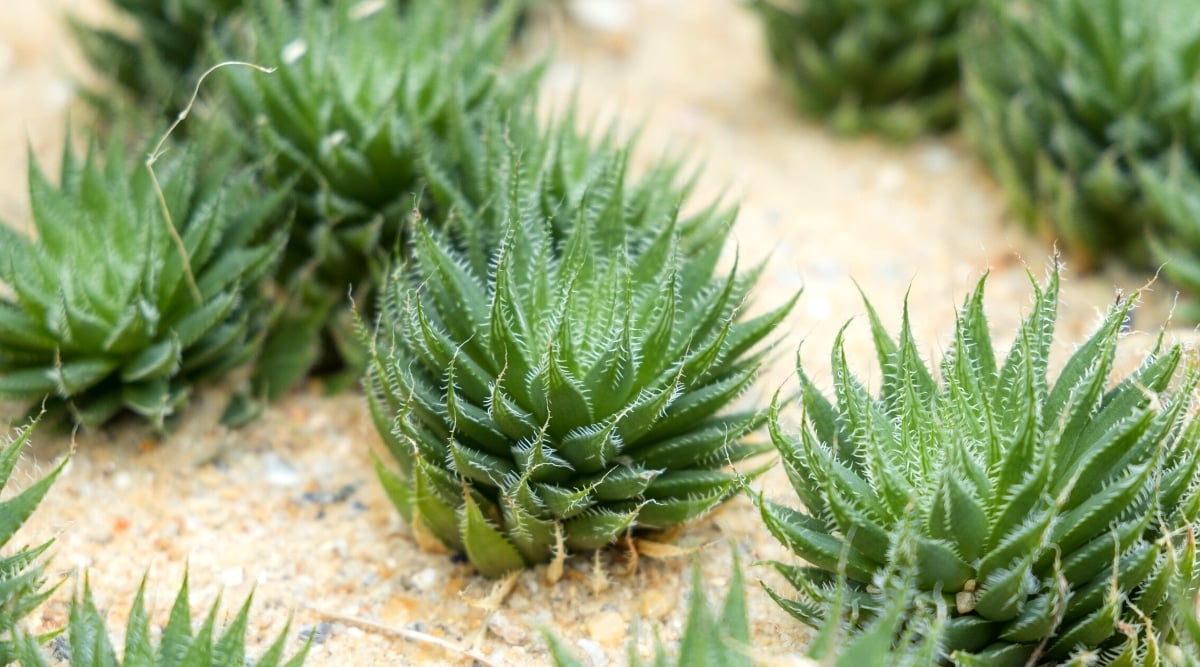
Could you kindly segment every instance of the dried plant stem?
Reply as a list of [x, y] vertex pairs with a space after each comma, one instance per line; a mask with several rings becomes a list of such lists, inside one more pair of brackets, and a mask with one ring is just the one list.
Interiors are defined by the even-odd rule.
[[453, 642], [423, 632], [390, 626], [382, 623], [335, 613], [306, 605], [308, 609], [323, 619], [357, 627], [361, 629], [410, 641], [432, 645], [443, 649], [450, 653], [460, 655], [486, 667], [498, 667], [497, 664], [477, 650], [465, 648]]
[[269, 68], [251, 63], [236, 61], [227, 61], [216, 64], [205, 71], [199, 78], [187, 105], [178, 114], [173, 122], [160, 139], [146, 159], [145, 165], [150, 175], [158, 202], [168, 231], [182, 260], [186, 281], [197, 307], [203, 303], [203, 297], [198, 287], [183, 240], [174, 224], [160, 183], [153, 166], [162, 154], [164, 145], [171, 134], [187, 117], [197, 101], [202, 84], [208, 75], [221, 68], [228, 66], [244, 66], [266, 74], [274, 72], [274, 68]]

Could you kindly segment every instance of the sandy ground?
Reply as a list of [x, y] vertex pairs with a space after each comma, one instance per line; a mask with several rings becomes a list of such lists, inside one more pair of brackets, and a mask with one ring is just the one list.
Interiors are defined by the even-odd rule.
[[[622, 664], [628, 625], [637, 619], [644, 652], [655, 632], [674, 642], [685, 617], [689, 559], [642, 560], [636, 574], [625, 575], [611, 553], [599, 558], [608, 586], [598, 586], [590, 556], [572, 558], [564, 581], [547, 586], [542, 567], [523, 573], [501, 609], [490, 612], [471, 603], [486, 596], [491, 585], [445, 555], [421, 550], [382, 494], [370, 467], [370, 451], [379, 444], [359, 395], [324, 397], [315, 388], [286, 397], [248, 428], [232, 432], [216, 425], [225, 394], [218, 388], [201, 392], [177, 432], [161, 441], [135, 422], [77, 435], [75, 459], [16, 542], [57, 539], [50, 573], [70, 579], [31, 622], [39, 630], [63, 623], [70, 594], [85, 569], [113, 628], [121, 627], [139, 579], [149, 570], [151, 596], [164, 616], [185, 567], [189, 569], [195, 607], [210, 605], [220, 591], [230, 607], [254, 590], [253, 639], [259, 646], [293, 614], [293, 630], [318, 631], [308, 665], [470, 664], [443, 648], [336, 620], [337, 615], [429, 634], [477, 650], [492, 664], [544, 664], [549, 660], [537, 628], [552, 628], [595, 664]], [[766, 62], [756, 20], [734, 0], [637, 0], [632, 24], [612, 34], [555, 17], [537, 22], [530, 36], [531, 49], [558, 44], [546, 87], [551, 105], [577, 93], [584, 113], [642, 123], [642, 160], [666, 150], [689, 150], [705, 163], [699, 195], [742, 202], [735, 238], [742, 260], [770, 259], [754, 308], [767, 309], [803, 287], [804, 294], [784, 329], [780, 353], [748, 400], [766, 401], [778, 387], [792, 387], [795, 348], [804, 340], [802, 359], [815, 377], [825, 378], [830, 344], [838, 328], [851, 318], [850, 352], [868, 378], [876, 377], [858, 290], [860, 286], [894, 328], [907, 291], [916, 335], [931, 357], [945, 349], [956, 306], [982, 273], [990, 269], [989, 310], [997, 335], [1007, 342], [1031, 297], [1025, 267], [1041, 277], [1048, 263], [1049, 248], [1006, 218], [1002, 197], [958, 137], [925, 140], [906, 147], [839, 139], [795, 115]], [[59, 19], [64, 10], [97, 16], [98, 0], [7, 0], [0, 12], [0, 218], [21, 229], [29, 223], [25, 181], [26, 147], [51, 170], [57, 164], [69, 113], [79, 136], [87, 132], [86, 114], [73, 110], [72, 68], [78, 67]], [[748, 500], [737, 499], [710, 521], [683, 531], [674, 544], [700, 548], [707, 592], [716, 601], [728, 584], [731, 540], [747, 568], [755, 640], [764, 657], [799, 651], [808, 632], [774, 605], [754, 582], [779, 583], [755, 560], [788, 557], [757, 522]], [[1114, 271], [1085, 275], [1069, 271], [1070, 258], [1058, 333], [1062, 351], [1083, 338], [1117, 289], [1136, 290], [1147, 278]], [[19, 486], [69, 451], [71, 438], [42, 429], [18, 476]], [[1155, 331], [1169, 310], [1172, 294], [1159, 284], [1135, 313], [1134, 329]], [[770, 495], [791, 497], [778, 470], [758, 484]], [[1150, 337], [1132, 334], [1121, 354], [1133, 364]], [[22, 407], [0, 405], [0, 419], [16, 419]]]

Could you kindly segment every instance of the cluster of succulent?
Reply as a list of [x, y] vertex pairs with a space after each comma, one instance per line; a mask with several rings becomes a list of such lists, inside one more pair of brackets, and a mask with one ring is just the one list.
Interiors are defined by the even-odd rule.
[[279, 209], [280, 196], [261, 198], [254, 174], [202, 150], [177, 149], [155, 164], [129, 165], [116, 143], [103, 157], [91, 149], [79, 161], [70, 148], [64, 149], [59, 186], [52, 185], [34, 162], [29, 165], [29, 187], [34, 233], [32, 238], [0, 223], [0, 281], [12, 294], [0, 296], [0, 397], [46, 404], [49, 409], [67, 412], [75, 422], [87, 425], [102, 424], [124, 410], [144, 416], [159, 428], [186, 403], [191, 385], [200, 380], [217, 378], [254, 358], [265, 328], [259, 288], [283, 246], [284, 235], [265, 230]]
[[896, 140], [907, 140], [923, 132], [948, 130], [956, 125], [959, 116], [961, 92], [959, 69], [960, 21], [980, 0], [920, 0], [913, 2], [890, 0], [754, 0], [749, 4], [762, 17], [769, 53], [776, 66], [791, 79], [789, 88], [802, 112], [827, 118], [833, 130], [845, 134], [877, 132]]
[[1032, 226], [1041, 226], [1087, 262], [1094, 264], [1113, 254], [1141, 267], [1162, 263], [1167, 276], [1193, 293], [1200, 293], [1200, 259], [1195, 250], [1200, 239], [1195, 222], [1200, 212], [1200, 106], [1196, 101], [1200, 87], [1194, 73], [1200, 69], [1200, 20], [1190, 3], [1173, 0], [1047, 0], [1031, 8], [1022, 3], [997, 3], [971, 23], [972, 48], [963, 52], [967, 105], [965, 120], [971, 138], [1005, 190], [1015, 213]]
[[234, 129], [233, 141], [250, 160], [265, 160], [265, 187], [285, 192], [295, 211], [292, 234], [276, 279], [292, 298], [282, 323], [275, 328], [281, 337], [268, 343], [258, 385], [272, 397], [288, 388], [314, 365], [360, 372], [366, 358], [355, 348], [350, 325], [348, 291], [353, 290], [356, 301], [370, 308], [373, 288], [382, 278], [390, 258], [402, 252], [405, 220], [414, 209], [422, 210], [422, 154], [449, 143], [443, 139], [483, 108], [512, 109], [534, 94], [540, 69], [501, 72], [520, 5], [508, 0], [481, 17], [482, 1], [411, 3], [403, 9], [384, 3], [303, 0], [288, 5], [268, 4], [248, 27], [243, 41], [230, 45], [221, 56], [275, 68], [270, 76], [244, 68], [221, 73], [212, 92], [216, 120]]
[[[100, 424], [123, 412], [139, 413], [161, 429], [180, 411], [193, 385], [254, 362], [253, 394], [271, 399], [323, 364], [363, 379], [370, 412], [391, 460], [375, 462], [382, 485], [404, 520], [492, 577], [699, 519], [742, 491], [779, 456], [804, 510], [755, 496], [765, 526], [807, 564], [774, 563], [799, 598], [769, 591], [786, 610], [817, 629], [807, 657], [821, 664], [1034, 664], [1063, 661], [1154, 665], [1200, 645], [1194, 524], [1200, 509], [1200, 421], [1193, 418], [1200, 365], [1191, 353], [1161, 342], [1134, 373], [1110, 385], [1118, 339], [1135, 298], [1121, 298], [1051, 382], [1048, 371], [1058, 300], [1058, 271], [1041, 287], [1008, 355], [998, 360], [983, 309], [983, 279], [960, 311], [953, 344], [936, 371], [920, 358], [906, 313], [897, 339], [866, 304], [883, 380], [876, 395], [852, 374], [841, 335], [834, 346], [832, 400], [799, 368], [804, 423], [793, 436], [781, 422], [782, 398], [769, 410], [746, 398], [795, 299], [749, 317], [749, 296], [761, 271], [722, 263], [735, 213], [717, 202], [698, 209], [682, 161], [664, 159], [631, 176], [631, 145], [614, 128], [597, 136], [583, 130], [573, 107], [547, 123], [536, 114], [541, 67], [506, 68], [507, 47], [523, 3], [315, 0], [210, 3], [117, 1], [141, 28], [135, 40], [79, 26], [85, 50], [134, 93], [179, 108], [178, 86], [206, 59], [250, 61], [275, 70], [230, 69], [215, 76], [201, 115], [209, 132], [189, 133], [189, 145], [132, 167], [117, 141], [105, 155], [65, 152], [59, 186], [29, 167], [34, 235], [0, 228], [0, 396], [40, 402], [82, 424]], [[1194, 70], [1200, 66], [1200, 32], [1167, 1], [1098, 0], [1103, 12], [1078, 0], [1049, 0], [1041, 5], [988, 3], [972, 19], [982, 47], [966, 55], [972, 130], [1005, 183], [1023, 213], [1054, 212], [1067, 243], [1110, 244], [1155, 229], [1146, 247], [1173, 254], [1172, 277], [1200, 276], [1179, 250], [1194, 238], [1182, 220], [1199, 217]], [[800, 102], [844, 131], [875, 129], [902, 138], [958, 120], [960, 23], [981, 2], [843, 0], [786, 6], [759, 0], [774, 57], [797, 77]], [[73, 605], [67, 632], [72, 665], [242, 664], [249, 601], [222, 635], [215, 634], [215, 607], [193, 632], [185, 582], [157, 647], [139, 591], [120, 663], [87, 585]], [[754, 658], [738, 565], [720, 617], [708, 612], [697, 573], [679, 663], [742, 665]], [[46, 597], [42, 544], [0, 562], [0, 662], [45, 665], [40, 644], [15, 626]], [[0, 548], [43, 497], [61, 467], [0, 507]], [[0, 483], [7, 481], [28, 431], [0, 453]], [[1130, 48], [1150, 34], [1151, 17], [1175, 25], [1151, 49]], [[282, 636], [256, 664], [298, 665], [306, 651], [284, 663]], [[1102, 213], [1121, 220], [1111, 236], [1092, 232]], [[574, 659], [551, 637], [559, 665]]]
[[[178, 594], [167, 622], [156, 642], [152, 639], [150, 616], [144, 602], [145, 580], [138, 591], [126, 624], [123, 657], [118, 659], [107, 633], [104, 616], [98, 611], [86, 580], [81, 597], [72, 600], [64, 638], [56, 632], [38, 638], [26, 633], [21, 621], [41, 605], [59, 585], [46, 587], [44, 576], [46, 562], [42, 557], [52, 542], [0, 555], [0, 664], [27, 667], [47, 667], [51, 661], [43, 644], [52, 638], [66, 647], [69, 663], [75, 667], [149, 667], [164, 665], [172, 667], [299, 667], [307, 656], [308, 645], [284, 663], [286, 628], [256, 662], [246, 659], [245, 638], [249, 620], [250, 599], [246, 600], [233, 620], [216, 636], [216, 616], [219, 603], [215, 603], [198, 631], [192, 632], [186, 577]], [[35, 510], [67, 464], [66, 458], [55, 468], [6, 501], [0, 502], [0, 548], [4, 548]], [[30, 424], [0, 446], [0, 491], [6, 486], [24, 449], [28, 445], [34, 426]]]
[[619, 180], [603, 176], [576, 207], [564, 204], [551, 219], [540, 212], [543, 180], [530, 179], [514, 154], [504, 187], [470, 225], [494, 232], [469, 235], [440, 232], [419, 221], [411, 261], [394, 270], [382, 296], [367, 381], [371, 412], [400, 471], [378, 468], [384, 485], [405, 519], [464, 554], [481, 573], [493, 576], [550, 559], [563, 549], [594, 549], [608, 545], [633, 529], [669, 528], [703, 515], [739, 490], [739, 477], [724, 467], [764, 452], [764, 444], [744, 440], [766, 418], [762, 410], [723, 411], [752, 383], [766, 350], [757, 348], [788, 312], [790, 304], [754, 318], [744, 319], [745, 299], [758, 271], [714, 277], [721, 243], [712, 243], [693, 256], [683, 256], [676, 217], [663, 218], [658, 229], [631, 228]]
[[[160, 431], [180, 411], [194, 382], [219, 378], [234, 368], [254, 363], [252, 397], [274, 399], [307, 373], [326, 351], [332, 365], [364, 366], [365, 356], [350, 333], [347, 291], [353, 286], [360, 303], [372, 307], [371, 287], [402, 245], [404, 220], [412, 209], [422, 210], [423, 163], [468, 164], [469, 157], [439, 157], [434, 147], [452, 148], [451, 137], [471, 130], [476, 109], [499, 114], [510, 108], [531, 117], [538, 68], [499, 76], [515, 19], [525, 6], [516, 0], [499, 4], [484, 14], [484, 2], [314, 2], [261, 2], [243, 28], [217, 38], [214, 24], [233, 20], [215, 11], [222, 8], [185, 3], [121, 5], [141, 26], [141, 42], [122, 42], [114, 34], [77, 29], [103, 42], [120, 43], [138, 72], [154, 72], [159, 62], [167, 78], [183, 78], [198, 49], [233, 54], [279, 67], [276, 73], [224, 72], [201, 126], [184, 143], [156, 147], [148, 165], [127, 160], [118, 140], [101, 156], [91, 151], [81, 162], [66, 150], [59, 186], [51, 185], [35, 164], [29, 168], [34, 234], [22, 236], [11, 224], [0, 227], [0, 397], [42, 402], [80, 424], [97, 426], [126, 411], [146, 416]], [[231, 422], [251, 417], [259, 404], [240, 395], [226, 414]], [[188, 39], [168, 35], [176, 21], [191, 26]], [[335, 352], [321, 349], [321, 335]]]
[[[910, 139], [918, 133], [952, 128], [961, 117], [967, 135], [1004, 189], [1014, 215], [1068, 249], [1086, 267], [1096, 266], [1112, 255], [1142, 269], [1161, 266], [1165, 275], [1192, 296], [1200, 297], [1200, 233], [1194, 221], [1200, 218], [1200, 85], [1193, 74], [1200, 68], [1200, 16], [1188, 0], [1048, 0], [1044, 2], [985, 0], [838, 0], [829, 2], [754, 0], [752, 7], [762, 16], [771, 59], [794, 80], [792, 89], [804, 111], [823, 117], [840, 133], [877, 132], [895, 139]], [[1189, 303], [1185, 315], [1200, 319], [1200, 309]]]
[[805, 512], [760, 497], [758, 501], [766, 526], [809, 565], [775, 564], [800, 595], [795, 601], [772, 593], [787, 610], [807, 623], [819, 624], [832, 603], [844, 597], [863, 619], [886, 617], [889, 599], [879, 581], [899, 571], [911, 573], [913, 606], [946, 604], [949, 614], [939, 639], [939, 654], [961, 665], [1037, 664], [1105, 655], [1108, 664], [1155, 664], [1156, 644], [1174, 642], [1175, 591], [1196, 591], [1194, 523], [1200, 509], [1199, 426], [1192, 403], [1200, 373], [1194, 353], [1159, 342], [1138, 369], [1109, 387], [1118, 335], [1136, 297], [1125, 298], [1111, 308], [1094, 335], [1075, 350], [1053, 382], [1046, 377], [1060, 282], [1056, 271], [1044, 288], [1035, 287], [1035, 301], [1006, 358], [998, 362], [983, 311], [983, 279], [960, 310], [952, 346], [940, 365], [940, 381], [920, 358], [906, 316], [898, 339], [891, 338], [867, 304], [882, 377], [875, 396], [850, 371], [840, 336], [832, 355], [835, 401], [828, 400], [800, 367], [805, 420], [798, 434], [790, 436], [774, 417], [771, 435]]

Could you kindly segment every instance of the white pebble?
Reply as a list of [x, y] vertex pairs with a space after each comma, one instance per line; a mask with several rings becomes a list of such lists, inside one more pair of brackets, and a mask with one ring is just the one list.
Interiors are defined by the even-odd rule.
[[921, 153], [920, 159], [922, 166], [927, 172], [934, 173], [940, 173], [946, 171], [955, 164], [955, 156], [951, 150], [943, 145], [936, 145], [928, 148]]
[[604, 667], [609, 663], [608, 659], [599, 643], [588, 639], [578, 639], [577, 644], [588, 657], [593, 667]]
[[574, 20], [587, 27], [612, 33], [626, 32], [633, 22], [634, 12], [632, 4], [627, 0], [572, 0], [567, 4], [567, 9], [570, 15]]
[[510, 645], [521, 645], [527, 639], [528, 631], [517, 615], [511, 612], [501, 610], [492, 614], [487, 623], [489, 631]]
[[438, 576], [437, 570], [433, 568], [427, 568], [412, 576], [412, 583], [419, 591], [429, 591], [436, 585]]
[[75, 94], [73, 84], [66, 80], [56, 79], [49, 83], [45, 93], [45, 99], [52, 108], [57, 109], [63, 109], [67, 107], [73, 99]]
[[227, 587], [236, 587], [241, 585], [245, 582], [244, 570], [240, 567], [231, 567], [223, 570], [221, 577], [222, 584]]
[[292, 464], [273, 453], [269, 452], [263, 456], [263, 462], [266, 482], [273, 486], [293, 486], [302, 483], [302, 476]]

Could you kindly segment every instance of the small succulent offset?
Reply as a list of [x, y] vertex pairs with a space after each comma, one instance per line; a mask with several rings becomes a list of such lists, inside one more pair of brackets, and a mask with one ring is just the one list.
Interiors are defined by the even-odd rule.
[[159, 428], [184, 405], [193, 382], [216, 377], [254, 357], [261, 319], [256, 296], [260, 281], [270, 273], [284, 241], [281, 233], [263, 241], [263, 227], [277, 208], [279, 198], [261, 198], [250, 174], [232, 169], [230, 160], [210, 158], [202, 171], [197, 150], [169, 154], [154, 167], [162, 194], [144, 165], [130, 169], [116, 144], [103, 160], [91, 149], [80, 163], [69, 148], [64, 151], [60, 187], [52, 186], [35, 163], [30, 166], [30, 197], [36, 238], [29, 238], [0, 223], [0, 280], [12, 293], [0, 298], [0, 397], [46, 403], [48, 408], [67, 412], [75, 422], [86, 425], [102, 424], [125, 409], [144, 416]]
[[963, 51], [967, 101], [964, 125], [1006, 192], [1016, 215], [1059, 241], [1090, 265], [1115, 255], [1141, 267], [1166, 262], [1165, 273], [1180, 285], [1200, 294], [1200, 257], [1195, 250], [1200, 239], [1195, 223], [1200, 207], [1194, 186], [1200, 183], [1200, 116], [1196, 99], [1200, 92], [1200, 16], [1187, 0], [1050, 0], [988, 4], [969, 31], [972, 47]]
[[[500, 231], [498, 244], [468, 236], [458, 248], [424, 222], [417, 222], [411, 266], [395, 269], [383, 292], [367, 383], [371, 413], [399, 470], [377, 466], [383, 485], [407, 522], [464, 555], [484, 575], [495, 576], [575, 550], [601, 549], [633, 529], [667, 528], [703, 515], [737, 491], [739, 476], [723, 468], [770, 448], [744, 438], [766, 419], [762, 410], [723, 412], [753, 381], [766, 350], [758, 348], [791, 306], [743, 320], [744, 300], [758, 273], [713, 278], [720, 242], [686, 261], [680, 258], [676, 219], [668, 217], [659, 229], [639, 234], [630, 231], [621, 208], [594, 208], [586, 198], [579, 209], [559, 211], [573, 221], [562, 239], [537, 207], [538, 192], [525, 189], [520, 170], [512, 170], [510, 184], [483, 214], [497, 215], [504, 224], [478, 223]], [[472, 257], [488, 257], [484, 274], [474, 268]]]
[[[155, 667], [161, 665], [176, 667], [298, 667], [304, 663], [309, 644], [284, 662], [287, 627], [256, 661], [246, 657], [245, 644], [251, 599], [247, 598], [232, 621], [218, 635], [216, 623], [219, 600], [213, 605], [199, 628], [193, 633], [186, 576], [174, 602], [166, 625], [156, 643], [152, 638], [150, 614], [145, 605], [145, 579], [141, 584], [128, 616], [122, 656], [119, 660], [107, 633], [104, 617], [96, 607], [89, 585], [85, 582], [82, 597], [72, 600], [66, 634], [70, 655], [68, 662], [74, 667]], [[23, 636], [17, 648], [17, 659], [21, 667], [48, 667], [52, 664], [33, 638]]]
[[297, 211], [294, 231], [280, 267], [280, 282], [296, 294], [294, 307], [281, 330], [291, 332], [280, 345], [268, 344], [268, 356], [305, 357], [308, 364], [279, 363], [280, 373], [261, 378], [269, 394], [281, 393], [322, 356], [333, 368], [346, 361], [343, 343], [354, 339], [348, 327], [339, 332], [337, 313], [348, 310], [347, 290], [352, 286], [359, 303], [371, 303], [370, 289], [382, 276], [381, 264], [403, 244], [404, 220], [419, 202], [423, 186], [419, 156], [445, 132], [453, 118], [485, 104], [516, 105], [533, 93], [540, 70], [500, 73], [520, 3], [512, 0], [481, 16], [483, 0], [408, 3], [378, 2], [299, 0], [287, 6], [268, 2], [247, 31], [245, 43], [231, 46], [223, 56], [278, 68], [269, 76], [243, 69], [224, 72], [215, 87], [221, 111], [240, 136], [241, 149], [252, 159], [265, 161], [267, 186], [288, 191]]
[[[735, 554], [732, 579], [719, 615], [709, 608], [704, 589], [699, 562], [693, 564], [690, 602], [688, 615], [676, 658], [671, 659], [661, 641], [656, 641], [654, 661], [646, 664], [637, 653], [636, 638], [631, 639], [628, 645], [628, 667], [640, 667], [647, 664], [659, 667], [703, 665], [707, 667], [749, 667], [754, 664], [743, 577]], [[567, 648], [556, 635], [546, 632], [546, 638], [556, 667], [583, 667], [584, 663]]]
[[[0, 555], [0, 665], [8, 665], [14, 658], [15, 643], [21, 635], [19, 628], [20, 621], [41, 604], [53, 590], [45, 587], [44, 576], [45, 562], [40, 558], [52, 543], [48, 542], [35, 547], [26, 547], [14, 553]], [[0, 502], [0, 548], [6, 547], [17, 531], [31, 515], [63, 469], [62, 464], [15, 496]], [[33, 425], [18, 431], [15, 438], [6, 438], [0, 449], [0, 491], [7, 485], [22, 451], [29, 441]]]
[[792, 79], [791, 91], [803, 112], [826, 118], [833, 129], [842, 134], [877, 132], [896, 140], [908, 140], [924, 131], [940, 131], [952, 128], [958, 120], [961, 102], [959, 66], [960, 19], [981, 0], [918, 0], [914, 2], [890, 0], [751, 0], [751, 6], [763, 19], [769, 51], [776, 66]]
[[880, 574], [911, 567], [913, 585], [928, 609], [945, 599], [950, 612], [942, 638], [943, 654], [960, 665], [1021, 665], [1102, 655], [1107, 664], [1131, 664], [1145, 657], [1156, 631], [1173, 626], [1171, 597], [1179, 585], [1194, 586], [1195, 546], [1189, 529], [1200, 508], [1197, 444], [1200, 432], [1192, 403], [1200, 373], [1194, 354], [1159, 342], [1137, 370], [1109, 388], [1118, 336], [1134, 299], [1121, 299], [1106, 315], [1097, 332], [1071, 355], [1052, 385], [1046, 377], [1060, 286], [1057, 270], [1043, 289], [1034, 284], [1035, 301], [1006, 358], [998, 364], [983, 309], [984, 279], [964, 304], [938, 380], [919, 357], [906, 312], [898, 341], [889, 335], [868, 303], [868, 313], [883, 376], [876, 396], [850, 373], [840, 335], [832, 355], [835, 402], [828, 401], [800, 368], [805, 423], [797, 436], [784, 433], [775, 407], [770, 430], [791, 481], [808, 514], [760, 498], [761, 513], [769, 529], [810, 566], [775, 565], [801, 594], [796, 601], [775, 597], [790, 613], [816, 626], [833, 597], [841, 596], [867, 620], [884, 613], [876, 582]]

